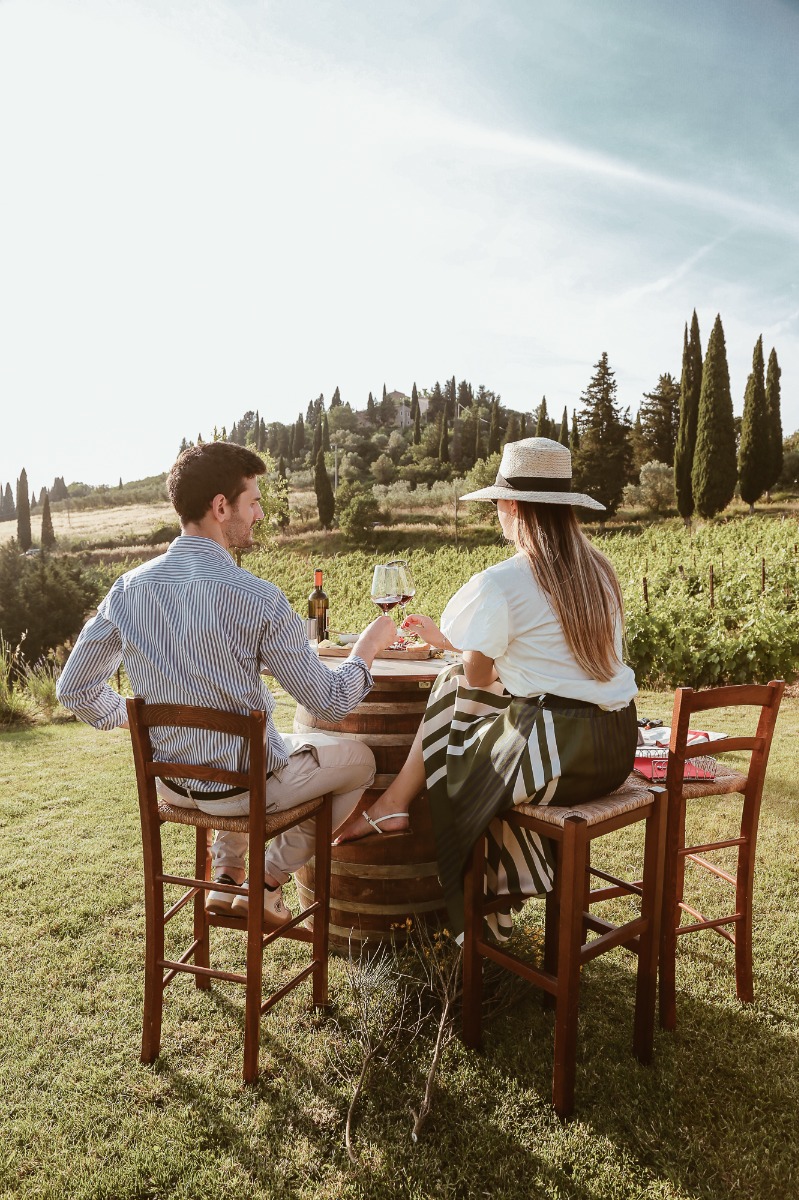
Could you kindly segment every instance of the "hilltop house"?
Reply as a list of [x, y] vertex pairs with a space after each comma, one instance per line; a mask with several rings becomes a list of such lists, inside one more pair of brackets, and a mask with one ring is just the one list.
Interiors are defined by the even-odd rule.
[[[387, 398], [393, 399], [395, 407], [395, 417], [397, 425], [403, 430], [411, 427], [413, 423], [410, 413], [411, 400], [408, 396], [398, 391], [387, 392]], [[420, 411], [421, 419], [425, 421], [428, 405], [428, 398], [419, 394], [418, 400]]]

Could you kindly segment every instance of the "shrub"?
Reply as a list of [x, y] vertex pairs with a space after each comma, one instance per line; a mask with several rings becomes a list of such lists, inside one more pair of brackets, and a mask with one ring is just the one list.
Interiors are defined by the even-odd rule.
[[96, 602], [97, 594], [94, 586], [76, 562], [43, 555], [35, 559], [20, 555], [16, 542], [12, 540], [0, 550], [0, 634], [14, 646], [21, 645], [23, 658], [29, 663], [35, 663], [59, 645], [73, 638], [81, 628], [87, 611]]
[[21, 664], [20, 647], [13, 648], [0, 634], [0, 728], [29, 719], [24, 694], [19, 684]]
[[339, 514], [339, 527], [346, 538], [356, 544], [371, 543], [374, 533], [374, 524], [380, 520], [381, 514], [379, 504], [375, 498], [367, 493], [362, 493], [353, 497], [347, 505]]
[[632, 484], [625, 486], [623, 497], [624, 505], [631, 508], [643, 508], [654, 514], [663, 515], [675, 507], [674, 469], [663, 462], [652, 461], [643, 465], [640, 472], [640, 481], [638, 485]]

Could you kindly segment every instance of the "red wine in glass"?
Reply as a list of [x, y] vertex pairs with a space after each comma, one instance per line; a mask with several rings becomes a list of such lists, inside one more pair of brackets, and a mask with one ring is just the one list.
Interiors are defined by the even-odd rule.
[[392, 564], [375, 565], [370, 595], [373, 602], [380, 608], [383, 613], [387, 614], [400, 603], [403, 592], [401, 576], [396, 566]]
[[386, 596], [378, 598], [373, 597], [373, 601], [384, 613], [388, 613], [390, 611], [403, 601], [400, 596]]

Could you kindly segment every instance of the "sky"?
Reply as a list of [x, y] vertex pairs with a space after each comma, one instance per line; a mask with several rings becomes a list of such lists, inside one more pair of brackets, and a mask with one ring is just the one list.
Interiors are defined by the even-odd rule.
[[0, 0], [0, 486], [25, 469], [36, 491], [58, 475], [96, 485], [167, 471], [183, 437], [195, 440], [257, 408], [265, 420], [293, 421], [321, 391], [364, 408], [369, 391], [422, 389], [453, 375], [493, 389], [514, 409], [531, 412], [545, 394], [550, 414], [576, 407], [603, 350], [616, 374], [619, 402], [633, 412], [664, 371], [679, 378], [684, 324], [696, 307], [704, 349], [717, 312], [724, 323], [735, 411], [740, 413], [755, 340], [780, 356], [785, 433], [799, 428], [799, 71], [799, 5], [793, 0], [558, 0], [68, 0]]

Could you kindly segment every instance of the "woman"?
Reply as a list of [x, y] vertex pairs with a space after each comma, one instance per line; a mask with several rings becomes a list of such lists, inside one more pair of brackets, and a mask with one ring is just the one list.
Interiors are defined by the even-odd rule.
[[[637, 737], [634, 674], [622, 661], [622, 598], [613, 566], [581, 533], [574, 507], [604, 509], [600, 502], [571, 491], [571, 458], [568, 449], [548, 439], [533, 438], [506, 445], [495, 484], [462, 498], [495, 501], [503, 535], [516, 546], [516, 555], [472, 577], [447, 604], [439, 630], [427, 616], [409, 616], [404, 624], [438, 647], [463, 650], [463, 662], [439, 676], [405, 767], [368, 812], [351, 817], [339, 833], [338, 842], [407, 828], [409, 804], [426, 783], [436, 841], [439, 874], [456, 936], [463, 931], [462, 872], [471, 847], [483, 831], [488, 830], [487, 884], [489, 895], [511, 892], [540, 893], [551, 888], [554, 859], [551, 844], [530, 833], [511, 831], [493, 818], [517, 802], [571, 805], [615, 790], [632, 770]], [[499, 939], [510, 933], [511, 916], [500, 914], [492, 920], [492, 930]]]

